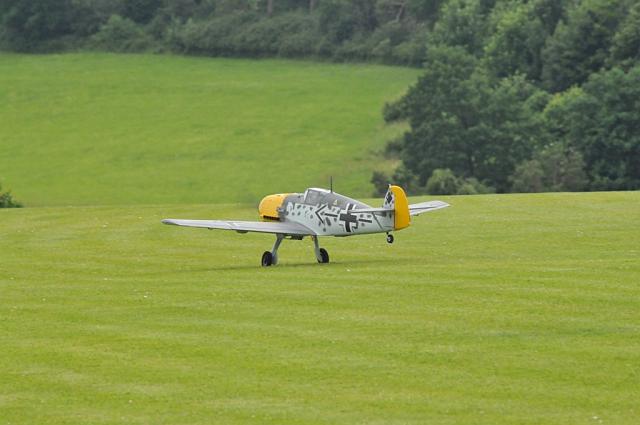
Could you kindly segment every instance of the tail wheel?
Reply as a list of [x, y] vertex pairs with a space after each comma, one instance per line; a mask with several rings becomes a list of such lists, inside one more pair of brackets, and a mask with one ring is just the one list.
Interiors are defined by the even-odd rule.
[[272, 265], [273, 263], [273, 256], [271, 252], [267, 251], [265, 251], [262, 256], [262, 258], [261, 263], [263, 267], [267, 267]]
[[317, 261], [320, 263], [329, 263], [329, 255], [327, 251], [323, 248], [320, 248], [319, 252], [320, 252], [321, 259]]
[[394, 236], [390, 234], [388, 234], [386, 239], [387, 243], [392, 244], [394, 241]]

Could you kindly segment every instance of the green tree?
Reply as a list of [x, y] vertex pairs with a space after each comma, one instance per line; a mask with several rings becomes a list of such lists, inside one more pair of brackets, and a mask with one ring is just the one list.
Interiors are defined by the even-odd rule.
[[477, 116], [475, 108], [477, 98], [482, 97], [477, 84], [471, 80], [477, 60], [460, 47], [438, 47], [430, 50], [424, 73], [399, 103], [400, 107], [395, 107], [397, 119], [408, 118], [412, 130], [406, 134], [402, 157], [405, 167], [419, 178], [420, 185], [424, 185], [436, 168], [450, 168], [456, 173], [473, 173], [474, 163], [473, 150], [465, 138], [464, 130], [476, 124]]
[[566, 18], [566, 11], [569, 5], [573, 4], [576, 0], [532, 0], [526, 3], [531, 4], [534, 14], [544, 25], [546, 34], [553, 34], [558, 23], [562, 20]]
[[480, 56], [486, 34], [486, 17], [483, 11], [483, 5], [481, 0], [450, 0], [443, 5], [438, 19], [430, 36], [430, 43], [436, 45], [459, 46], [465, 48], [468, 53]]
[[417, 176], [419, 184], [423, 185], [436, 168], [449, 168], [454, 174], [464, 178], [473, 177], [486, 182], [500, 191], [507, 191], [510, 186], [508, 179], [517, 164], [530, 157], [535, 148], [543, 142], [543, 126], [539, 115], [546, 102], [546, 96], [520, 76], [510, 77], [492, 85], [480, 69], [476, 69], [477, 60], [461, 48], [441, 47], [430, 50], [424, 74], [401, 101], [402, 107], [395, 108], [395, 115], [408, 119], [412, 130], [406, 134], [401, 157], [406, 168]]
[[233, 14], [244, 11], [255, 10], [257, 6], [255, 0], [215, 0], [215, 10], [217, 16], [223, 16]]
[[487, 65], [494, 76], [501, 78], [518, 73], [526, 75], [530, 79], [536, 81], [540, 80], [542, 68], [542, 60], [541, 55], [544, 44], [548, 35], [546, 31], [544, 22], [535, 14], [534, 3], [527, 3], [510, 7], [500, 14], [495, 30], [489, 38], [485, 47], [485, 57]]
[[318, 8], [320, 30], [331, 43], [341, 43], [351, 38], [356, 30], [356, 20], [353, 15], [353, 11], [348, 2], [341, 0], [324, 0], [319, 3]]
[[5, 38], [13, 49], [20, 51], [36, 50], [40, 44], [46, 40], [58, 38], [72, 33], [72, 20], [73, 10], [71, 0], [6, 0], [2, 24], [4, 28]]
[[602, 68], [608, 58], [614, 35], [618, 26], [628, 11], [627, 0], [586, 0], [569, 9], [567, 22], [559, 23], [552, 37], [549, 38], [543, 51], [543, 68], [542, 73], [545, 86], [553, 92], [563, 91], [575, 84], [581, 84], [586, 81], [591, 73], [596, 72]]
[[408, 0], [408, 14], [418, 21], [425, 21], [431, 25], [437, 21], [442, 6], [445, 2], [445, 0]]
[[116, 0], [72, 0], [71, 21], [71, 30], [74, 35], [82, 37], [86, 37], [90, 36], [99, 30], [100, 26], [107, 22], [110, 16], [122, 13], [122, 5], [120, 1]]
[[633, 5], [620, 26], [617, 33], [613, 36], [613, 44], [611, 50], [611, 63], [616, 64], [632, 65], [637, 64], [640, 59], [640, 2]]
[[617, 68], [597, 73], [591, 76], [581, 89], [575, 89], [557, 96], [549, 104], [545, 112], [547, 126], [552, 137], [563, 142], [565, 146], [574, 148], [582, 154], [591, 189], [602, 190], [640, 189], [640, 134], [637, 129], [640, 118], [640, 66], [636, 66], [627, 72]]
[[123, 17], [127, 18], [137, 23], [144, 24], [149, 23], [158, 10], [163, 4], [162, 0], [125, 0], [123, 2], [122, 13]]

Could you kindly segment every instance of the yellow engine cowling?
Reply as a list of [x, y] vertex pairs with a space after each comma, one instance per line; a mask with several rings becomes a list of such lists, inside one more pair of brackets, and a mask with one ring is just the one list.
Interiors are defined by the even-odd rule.
[[261, 219], [266, 220], [279, 220], [279, 214], [278, 210], [281, 206], [285, 198], [290, 194], [275, 194], [269, 195], [263, 198], [260, 203], [258, 209]]

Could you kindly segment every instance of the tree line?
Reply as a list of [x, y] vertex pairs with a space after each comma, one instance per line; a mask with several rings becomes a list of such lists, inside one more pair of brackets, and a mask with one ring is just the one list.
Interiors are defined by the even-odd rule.
[[407, 121], [410, 129], [401, 137], [388, 143], [385, 154], [399, 160], [398, 168], [373, 173], [372, 181], [380, 193], [385, 191], [388, 180], [402, 184], [412, 193], [473, 193], [529, 191], [626, 190], [640, 188], [640, 0], [5, 0], [0, 3], [0, 47], [4, 50], [42, 52], [76, 49], [99, 49], [111, 51], [150, 51], [217, 56], [252, 56], [310, 57], [339, 61], [367, 61], [423, 67], [423, 74], [402, 99], [384, 106], [385, 121]]
[[461, 193], [567, 191], [598, 190], [636, 190], [640, 187], [640, 2], [636, 0], [450, 0], [443, 4], [433, 29], [428, 35], [423, 75], [402, 99], [384, 107], [386, 121], [407, 120], [411, 128], [402, 137], [389, 143], [386, 154], [401, 158], [401, 162], [390, 177], [380, 172], [374, 173], [372, 180], [380, 194], [385, 190], [385, 181], [391, 180], [404, 184], [413, 193]]
[[341, 61], [347, 60], [372, 61], [413, 66], [421, 66], [426, 50], [424, 39], [436, 20], [442, 0], [4, 0], [0, 5], [0, 46], [9, 50], [32, 52], [46, 52], [72, 49], [93, 48], [115, 51], [166, 51], [190, 54], [218, 56], [251, 56], [313, 57]]

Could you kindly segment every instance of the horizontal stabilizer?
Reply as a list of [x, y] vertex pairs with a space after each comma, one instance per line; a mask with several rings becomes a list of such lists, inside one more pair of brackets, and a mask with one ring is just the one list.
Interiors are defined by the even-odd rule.
[[388, 208], [382, 207], [380, 208], [355, 208], [350, 212], [355, 213], [374, 213], [389, 212], [393, 212], [395, 208]]
[[442, 201], [435, 200], [437, 201], [431, 201], [414, 204], [409, 205], [410, 216], [415, 216], [427, 212], [433, 211], [444, 208], [451, 206], [447, 203]]

